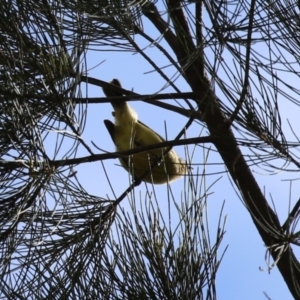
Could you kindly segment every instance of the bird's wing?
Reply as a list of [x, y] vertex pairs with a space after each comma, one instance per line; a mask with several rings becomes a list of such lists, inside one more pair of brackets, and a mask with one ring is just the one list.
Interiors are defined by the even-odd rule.
[[[109, 120], [104, 120], [104, 123], [115, 145], [116, 145], [115, 139], [114, 137], [115, 129], [115, 125]], [[120, 156], [119, 159], [121, 162], [121, 163], [125, 169], [129, 169], [128, 160]]]
[[[163, 138], [150, 128], [146, 125], [139, 121], [138, 121], [135, 127], [135, 131], [134, 142], [135, 147], [151, 145], [152, 144], [160, 143], [165, 141]], [[154, 157], [158, 157], [157, 158], [162, 156], [162, 151], [166, 151], [166, 147], [161, 149], [155, 149], [148, 151], [146, 151]]]
[[146, 125], [140, 121], [138, 119], [138, 122], [141, 126], [146, 127], [149, 131], [153, 132], [153, 134], [157, 136], [157, 137], [161, 139], [161, 140], [160, 142], [158, 138], [157, 141], [152, 141], [154, 142], [149, 143], [150, 141], [145, 145], [148, 145], [154, 143], [164, 142], [166, 140], [156, 132]]
[[114, 136], [115, 130], [115, 125], [109, 120], [104, 120], [104, 123], [114, 143], [116, 144]]

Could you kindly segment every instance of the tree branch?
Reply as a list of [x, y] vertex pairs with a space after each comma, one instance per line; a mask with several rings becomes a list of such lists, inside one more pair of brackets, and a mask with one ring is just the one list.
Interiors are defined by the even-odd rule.
[[[214, 144], [221, 156], [227, 168], [237, 187], [241, 193], [255, 225], [270, 252], [289, 288], [291, 292], [296, 299], [300, 298], [299, 285], [295, 282], [295, 278], [300, 278], [300, 266], [290, 246], [278, 258], [278, 253], [274, 245], [282, 243], [282, 236], [283, 232], [278, 218], [267, 202], [247, 164], [238, 146], [228, 121], [223, 114], [217, 99], [204, 72], [203, 56], [201, 55], [194, 61], [185, 68], [185, 77], [196, 96], [198, 106], [203, 115], [203, 120], [206, 124], [214, 140]], [[165, 32], [164, 37], [174, 52], [184, 69], [184, 59], [190, 55], [191, 48], [184, 45], [180, 45], [181, 41], [174, 36], [168, 29], [167, 25], [159, 15], [155, 6], [151, 3], [151, 10], [144, 11], [145, 16], [152, 22], [161, 33]], [[169, 12], [172, 20], [182, 20], [181, 16], [183, 13], [179, 0], [169, 0], [169, 7], [172, 8]], [[190, 40], [189, 33], [183, 20], [181, 26], [177, 23], [175, 27], [177, 36], [187, 35], [186, 40]]]

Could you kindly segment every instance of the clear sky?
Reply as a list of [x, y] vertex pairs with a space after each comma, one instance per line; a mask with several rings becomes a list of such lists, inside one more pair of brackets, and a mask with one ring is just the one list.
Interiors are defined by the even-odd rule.
[[[209, 187], [217, 178], [221, 179], [210, 189], [213, 194], [209, 197], [208, 208], [210, 217], [209, 222], [214, 234], [221, 205], [225, 199], [224, 215], [227, 215], [226, 235], [223, 241], [223, 247], [229, 245], [217, 276], [217, 282], [218, 300], [251, 300], [266, 299], [264, 292], [273, 300], [292, 299], [284, 281], [275, 266], [269, 273], [265, 258], [266, 248], [243, 204], [233, 189], [225, 172], [219, 175], [207, 176], [207, 183]], [[125, 89], [133, 90], [138, 93], [145, 94], [156, 93], [166, 86], [164, 81], [156, 72], [149, 73], [153, 68], [139, 55], [134, 55], [130, 53], [89, 51], [87, 59], [89, 69], [88, 76], [107, 81], [118, 78]], [[188, 120], [176, 114], [142, 102], [132, 102], [131, 106], [136, 110], [141, 121], [165, 137], [165, 123], [169, 139], [174, 138]], [[283, 183], [282, 179], [293, 178], [290, 174], [278, 174], [271, 176], [256, 168], [256, 177], [261, 188], [269, 199], [271, 194], [276, 204], [277, 211], [283, 221], [288, 211], [288, 200], [290, 196], [293, 202], [297, 200], [299, 193], [299, 187], [294, 183], [291, 194], [288, 180]], [[86, 142], [92, 141], [99, 147], [107, 151], [114, 151], [114, 145], [103, 123], [104, 119], [114, 120], [111, 114], [113, 110], [110, 104], [90, 104], [88, 108], [87, 123], [83, 136]], [[77, 175], [88, 192], [94, 195], [113, 198], [113, 194], [105, 176], [100, 162], [86, 164], [77, 168]], [[118, 197], [128, 186], [129, 179], [127, 173], [120, 165], [118, 160], [106, 160], [104, 164], [115, 193]], [[199, 166], [200, 174], [203, 167], [203, 150], [197, 146], [193, 160], [193, 173]], [[161, 53], [150, 47], [146, 51], [151, 54], [156, 63], [162, 67], [168, 64]], [[155, 191], [158, 199], [162, 199], [159, 204], [162, 210], [166, 209], [164, 200], [166, 195], [166, 185], [157, 186]], [[178, 196], [178, 203], [181, 198], [181, 193], [184, 188], [184, 180], [180, 179], [171, 185], [173, 193]], [[100, 88], [89, 85], [88, 90], [88, 97], [94, 97], [104, 96]], [[198, 137], [202, 126], [194, 125], [187, 131], [187, 138]], [[283, 111], [286, 115], [283, 119], [285, 126], [287, 117], [291, 120], [297, 120], [290, 107], [285, 103]], [[188, 85], [180, 78], [175, 82], [182, 92], [190, 92]], [[144, 198], [147, 191], [144, 183], [136, 188], [136, 194]], [[208, 159], [209, 163], [216, 162], [221, 163], [217, 153], [212, 153]], [[207, 166], [207, 173], [224, 170], [223, 165], [217, 167]], [[171, 77], [176, 75], [171, 67], [163, 70]], [[176, 151], [184, 158], [184, 147], [175, 147]], [[128, 200], [124, 199], [120, 206], [129, 209]], [[162, 92], [174, 92], [170, 87]], [[205, 129], [201, 136], [207, 135]], [[135, 41], [139, 43], [140, 39], [136, 37]], [[190, 152], [195, 148], [189, 147]], [[100, 153], [95, 148], [95, 153]], [[174, 100], [168, 102], [174, 104]], [[146, 21], [144, 28], [148, 25]], [[152, 34], [152, 29], [148, 30]], [[285, 99], [280, 99], [283, 103]], [[86, 154], [78, 152], [82, 155]]]

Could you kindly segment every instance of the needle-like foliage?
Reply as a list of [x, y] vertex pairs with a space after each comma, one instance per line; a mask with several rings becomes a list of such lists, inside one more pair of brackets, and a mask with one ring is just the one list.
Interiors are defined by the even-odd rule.
[[[299, 110], [299, 71], [300, 35], [299, 6], [295, 1], [218, 1], [194, 0], [138, 1], [119, 0], [65, 1], [1, 0], [0, 23], [0, 298], [13, 299], [216, 299], [216, 275], [222, 255], [217, 253], [224, 234], [224, 226], [220, 214], [217, 232], [209, 234], [206, 212], [210, 196], [205, 182], [206, 172], [198, 173], [197, 164], [200, 160], [197, 150], [202, 147], [218, 153], [221, 160], [211, 162], [206, 156], [204, 165], [214, 168], [219, 164], [224, 167], [210, 174], [226, 173], [252, 219], [267, 249], [270, 269], [277, 266], [294, 299], [300, 299], [300, 263], [293, 251], [299, 244], [300, 201], [289, 201], [289, 212], [283, 219], [277, 213], [276, 206], [267, 199], [250, 167], [267, 175], [299, 172], [299, 139], [295, 125], [285, 121], [282, 112], [282, 101], [295, 111]], [[84, 136], [88, 114], [92, 99], [88, 99], [87, 86], [109, 87], [101, 78], [88, 77], [87, 62], [91, 51], [128, 52], [139, 54], [175, 93], [167, 94], [140, 95], [127, 89], [123, 90], [124, 100], [139, 99], [188, 118], [176, 139], [163, 146], [188, 145], [185, 156], [188, 166], [184, 196], [172, 194], [171, 186], [166, 185], [169, 212], [165, 215], [155, 194], [148, 192], [142, 202], [134, 193], [138, 181], [133, 182], [124, 193], [112, 200], [104, 189], [98, 197], [86, 191], [77, 175], [77, 166], [84, 164], [136, 153], [146, 149], [132, 149], [124, 153], [101, 153]], [[197, 126], [197, 136], [190, 139], [184, 137], [190, 126]], [[130, 213], [121, 207], [121, 201], [127, 197], [132, 201]], [[190, 89], [184, 94], [175, 82], [183, 79]], [[156, 100], [168, 98], [177, 99], [174, 105]], [[163, 67], [157, 58], [157, 52], [168, 62]], [[159, 52], [145, 51], [145, 42]], [[99, 103], [121, 99], [93, 99]], [[176, 217], [170, 213], [171, 207], [176, 211]], [[103, 167], [108, 184], [112, 184]], [[172, 75], [166, 70], [172, 66]]]

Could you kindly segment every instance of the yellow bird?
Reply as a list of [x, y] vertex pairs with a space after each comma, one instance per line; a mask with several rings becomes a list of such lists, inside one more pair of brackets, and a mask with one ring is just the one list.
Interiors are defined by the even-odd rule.
[[[135, 179], [157, 184], [162, 184], [173, 181], [177, 179], [186, 173], [186, 163], [178, 156], [174, 150], [167, 151], [168, 147], [165, 147], [118, 158], [122, 165]], [[105, 125], [116, 147], [117, 151], [123, 151], [153, 144], [160, 143], [165, 141], [160, 135], [138, 120], [137, 114], [126, 101], [121, 100], [112, 102], [111, 103], [115, 111], [113, 114], [115, 118], [115, 124], [108, 120], [104, 120]], [[106, 86], [103, 91], [106, 96], [109, 97], [123, 96], [122, 92], [117, 91]], [[121, 88], [120, 80], [114, 78], [110, 83]], [[148, 173], [142, 178], [142, 177], [148, 169]]]

